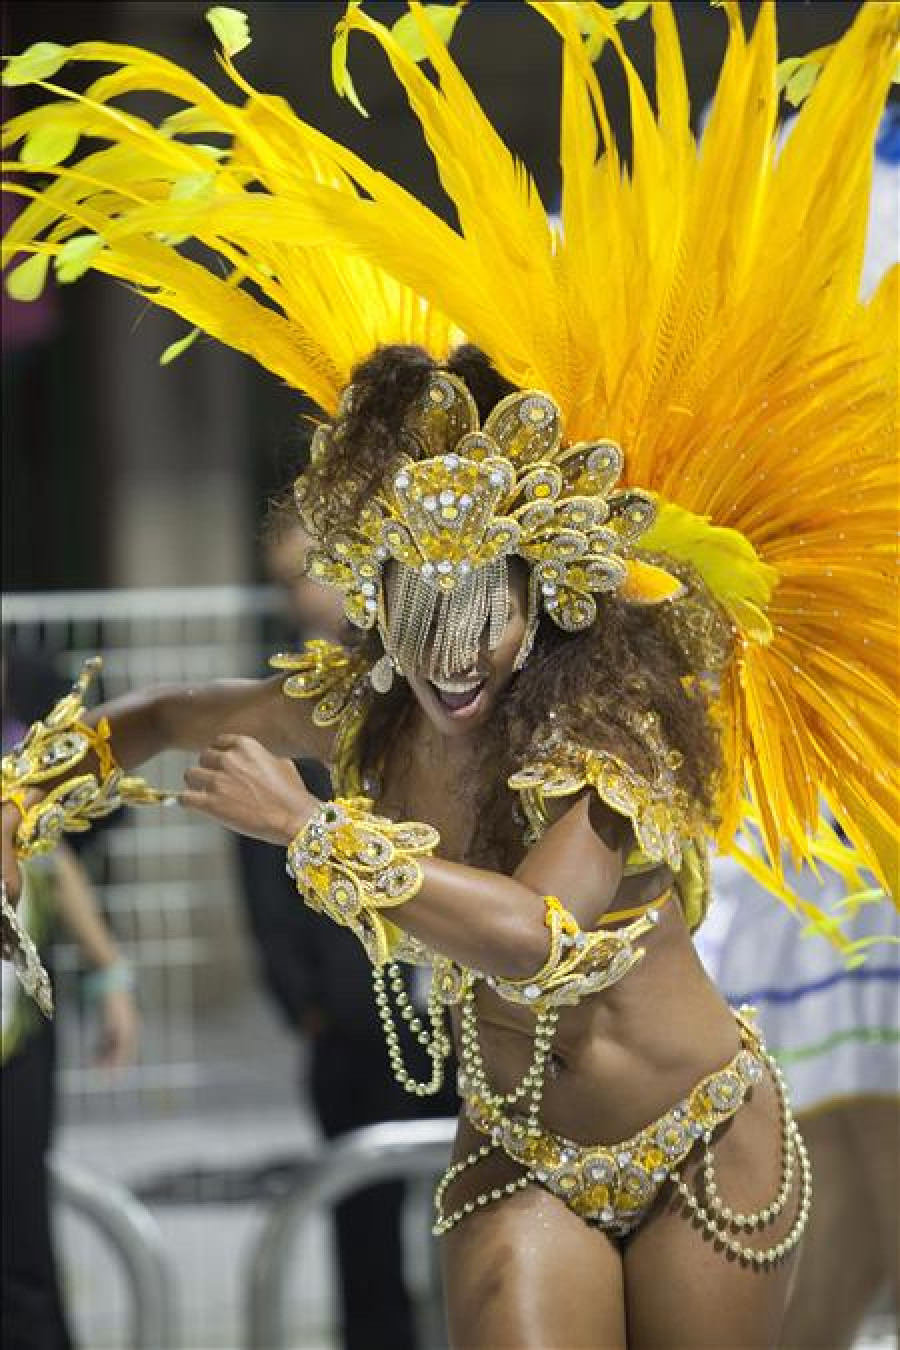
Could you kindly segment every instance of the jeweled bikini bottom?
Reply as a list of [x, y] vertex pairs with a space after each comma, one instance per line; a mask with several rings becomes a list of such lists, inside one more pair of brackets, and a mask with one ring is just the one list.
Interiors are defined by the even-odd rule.
[[683, 1100], [628, 1139], [616, 1144], [587, 1146], [541, 1128], [537, 1134], [528, 1131], [524, 1117], [500, 1112], [474, 1097], [465, 1099], [465, 1113], [475, 1128], [485, 1134], [513, 1160], [526, 1168], [529, 1177], [563, 1200], [579, 1216], [615, 1236], [624, 1236], [636, 1227], [647, 1214], [665, 1182], [699, 1140], [736, 1114], [750, 1089], [762, 1079], [765, 1063], [757, 1031], [740, 1015], [736, 1015], [743, 1046], [725, 1067], [705, 1077]]

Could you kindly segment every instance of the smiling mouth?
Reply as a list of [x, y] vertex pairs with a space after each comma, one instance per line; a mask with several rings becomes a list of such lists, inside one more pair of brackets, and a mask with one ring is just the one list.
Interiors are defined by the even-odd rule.
[[486, 678], [475, 681], [428, 681], [436, 697], [444, 710], [451, 715], [458, 715], [474, 708], [486, 683]]

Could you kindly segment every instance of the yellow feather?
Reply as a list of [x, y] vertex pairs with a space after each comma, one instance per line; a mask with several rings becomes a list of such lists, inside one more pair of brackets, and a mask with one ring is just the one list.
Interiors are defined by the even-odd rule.
[[629, 559], [626, 563], [626, 578], [619, 592], [623, 598], [634, 604], [653, 605], [675, 598], [684, 591], [684, 586], [680, 581], [662, 568], [637, 559]]
[[[651, 553], [663, 553], [694, 567], [713, 596], [726, 611], [740, 631], [756, 640], [768, 640], [772, 633], [764, 616], [778, 578], [776, 569], [763, 563], [747, 538], [736, 530], [713, 525], [707, 517], [701, 517], [670, 502], [659, 502], [657, 518], [640, 540], [641, 549]], [[752, 630], [761, 628], [764, 636]]]

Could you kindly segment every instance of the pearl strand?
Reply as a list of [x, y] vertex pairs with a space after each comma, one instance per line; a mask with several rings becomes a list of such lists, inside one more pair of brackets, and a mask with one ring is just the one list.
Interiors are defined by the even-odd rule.
[[[526, 1128], [531, 1135], [540, 1135], [539, 1117], [548, 1060], [559, 1016], [559, 1008], [547, 1009], [538, 1016], [535, 1029], [535, 1046], [531, 1065], [520, 1085], [510, 1093], [498, 1094], [491, 1089], [481, 1053], [477, 1030], [477, 1013], [473, 992], [470, 988], [463, 1003], [461, 1021], [461, 1056], [467, 1091], [501, 1114], [503, 1105], [513, 1105], [527, 1095]], [[435, 1194], [436, 1219], [432, 1231], [434, 1236], [442, 1236], [475, 1210], [522, 1191], [534, 1179], [530, 1169], [503, 1185], [481, 1193], [449, 1214], [443, 1213], [443, 1199], [450, 1184], [465, 1172], [492, 1154], [499, 1147], [495, 1141], [481, 1146], [448, 1168], [441, 1179]]]
[[[769, 1052], [762, 1050], [762, 1056], [775, 1083], [778, 1100], [781, 1132], [781, 1185], [774, 1201], [757, 1212], [748, 1214], [733, 1213], [729, 1206], [718, 1204], [719, 1217], [735, 1229], [745, 1228], [751, 1230], [768, 1226], [779, 1216], [786, 1206], [791, 1192], [794, 1177], [793, 1154], [795, 1150], [795, 1140], [799, 1133], [790, 1111], [790, 1100], [788, 1088], [777, 1062]], [[718, 1201], [718, 1186], [715, 1178], [713, 1154], [707, 1137], [705, 1141], [703, 1168], [704, 1188], [712, 1208], [717, 1207], [711, 1202]]]
[[[812, 1189], [811, 1169], [805, 1144], [790, 1114], [788, 1090], [782, 1074], [772, 1056], [766, 1053], [764, 1057], [773, 1076], [783, 1120], [790, 1120], [790, 1131], [781, 1130], [785, 1148], [782, 1160], [782, 1182], [775, 1201], [757, 1214], [736, 1216], [721, 1202], [714, 1179], [705, 1206], [689, 1189], [677, 1169], [671, 1170], [670, 1179], [690, 1212], [701, 1224], [708, 1236], [720, 1243], [735, 1256], [746, 1263], [759, 1267], [781, 1260], [799, 1243], [807, 1224], [811, 1207]], [[794, 1173], [794, 1154], [799, 1164], [801, 1186], [797, 1214], [791, 1229], [785, 1238], [768, 1249], [751, 1248], [732, 1235], [728, 1226], [761, 1227], [770, 1225], [781, 1211], [792, 1188]], [[704, 1164], [704, 1185], [708, 1184], [708, 1168]], [[704, 1142], [709, 1155], [709, 1135]]]
[[376, 1004], [382, 1024], [390, 1063], [395, 1079], [403, 1089], [413, 1095], [421, 1097], [437, 1094], [444, 1080], [444, 1062], [450, 1054], [451, 1044], [444, 1028], [444, 1009], [433, 986], [429, 995], [428, 1006], [430, 1030], [426, 1029], [407, 995], [397, 963], [390, 963], [387, 969], [400, 1014], [418, 1043], [424, 1048], [432, 1062], [432, 1073], [427, 1081], [417, 1081], [404, 1064], [402, 1048], [392, 1011], [382, 968], [373, 967], [373, 982]]
[[438, 1216], [432, 1228], [432, 1236], [442, 1236], [475, 1210], [496, 1202], [525, 1188], [532, 1179], [529, 1172], [521, 1175], [503, 1185], [481, 1193], [473, 1200], [467, 1201], [457, 1209], [448, 1214], [442, 1212], [444, 1196], [448, 1188], [461, 1174], [487, 1157], [496, 1150], [494, 1145], [484, 1145], [463, 1159], [451, 1165], [444, 1174], [435, 1192], [435, 1207]]
[[544, 1071], [558, 1020], [558, 1010], [546, 1010], [538, 1015], [536, 1022], [533, 1053], [529, 1067], [520, 1083], [507, 1093], [495, 1093], [488, 1082], [479, 1039], [474, 989], [470, 986], [461, 1002], [461, 1060], [468, 1087], [492, 1110], [502, 1111], [504, 1107], [516, 1105], [531, 1094], [536, 1084], [543, 1082]]

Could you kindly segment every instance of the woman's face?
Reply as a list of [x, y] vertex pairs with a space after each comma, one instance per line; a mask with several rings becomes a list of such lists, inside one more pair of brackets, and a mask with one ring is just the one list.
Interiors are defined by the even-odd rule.
[[426, 645], [420, 666], [403, 671], [416, 700], [432, 725], [443, 735], [456, 738], [469, 735], [488, 721], [513, 674], [515, 662], [525, 636], [527, 621], [527, 568], [514, 558], [509, 565], [509, 599], [507, 621], [499, 644], [491, 650], [488, 646], [487, 624], [483, 633], [477, 659], [468, 670], [453, 671], [451, 675], [436, 677], [431, 671], [431, 637]]

